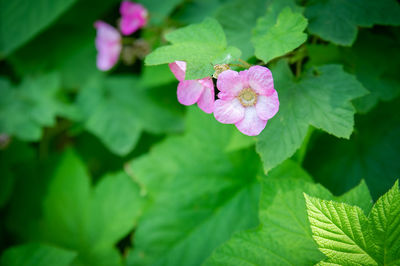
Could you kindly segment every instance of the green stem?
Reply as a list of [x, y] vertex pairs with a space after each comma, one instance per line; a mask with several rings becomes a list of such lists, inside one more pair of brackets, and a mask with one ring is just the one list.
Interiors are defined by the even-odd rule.
[[130, 37], [126, 37], [122, 38], [122, 44], [125, 45], [132, 45], [134, 43], [135, 39]]
[[296, 63], [296, 77], [299, 77], [301, 75], [302, 69], [302, 60], [298, 60]]
[[245, 66], [247, 67], [245, 68], [250, 68], [252, 65], [245, 61], [239, 58], [238, 61], [240, 62]]
[[248, 67], [242, 64], [229, 64], [229, 66], [234, 66], [243, 68], [247, 68]]

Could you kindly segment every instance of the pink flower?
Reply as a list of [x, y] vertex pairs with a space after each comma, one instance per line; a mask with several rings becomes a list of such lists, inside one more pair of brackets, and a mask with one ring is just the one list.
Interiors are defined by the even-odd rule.
[[97, 68], [103, 71], [106, 71], [110, 69], [117, 63], [122, 47], [121, 41], [121, 37], [118, 31], [113, 27], [106, 23], [102, 21], [96, 21], [94, 25], [97, 30], [97, 34], [95, 42], [98, 53], [97, 56]]
[[127, 35], [129, 35], [135, 32], [140, 28], [141, 28], [146, 25], [147, 21], [148, 14], [147, 11], [142, 5], [128, 1], [123, 1], [120, 7], [120, 11], [122, 18], [121, 17], [120, 27], [122, 34]]
[[251, 136], [256, 136], [265, 128], [267, 121], [273, 117], [277, 112], [279, 108], [279, 102], [277, 93], [274, 88], [272, 74], [268, 68], [260, 66], [252, 66], [247, 70], [239, 72], [228, 70], [221, 73], [218, 78], [217, 83], [217, 88], [221, 91], [218, 95], [219, 99], [215, 101], [214, 117], [220, 122], [226, 124], [235, 124], [238, 129], [244, 134]]
[[169, 66], [171, 70], [175, 76], [179, 81], [177, 92], [177, 97], [179, 102], [184, 105], [191, 105], [197, 102], [200, 109], [207, 113], [212, 113], [214, 109], [214, 102], [215, 98], [214, 93], [214, 85], [211, 77], [207, 77], [202, 79], [192, 80], [185, 80], [186, 62], [182, 61], [175, 61], [174, 63], [170, 63]]

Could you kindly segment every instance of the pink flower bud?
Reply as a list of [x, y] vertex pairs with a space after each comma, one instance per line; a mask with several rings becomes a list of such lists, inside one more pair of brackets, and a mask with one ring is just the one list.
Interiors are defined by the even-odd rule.
[[120, 8], [121, 19], [120, 24], [120, 29], [123, 35], [129, 35], [135, 32], [139, 29], [145, 26], [147, 22], [148, 13], [146, 9], [142, 5], [128, 1], [122, 1]]

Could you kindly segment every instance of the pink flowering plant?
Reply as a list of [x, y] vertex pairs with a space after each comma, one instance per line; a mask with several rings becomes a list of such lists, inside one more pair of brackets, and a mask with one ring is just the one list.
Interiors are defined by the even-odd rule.
[[400, 265], [400, 190], [398, 180], [400, 173], [400, 53], [400, 3], [395, 0], [244, 0], [220, 1], [182, 0], [58, 1], [50, 0], [28, 1], [1, 1], [0, 17], [0, 266], [38, 265], [42, 266], [93, 265], [115, 266], [154, 265], [172, 266], [315, 265]]

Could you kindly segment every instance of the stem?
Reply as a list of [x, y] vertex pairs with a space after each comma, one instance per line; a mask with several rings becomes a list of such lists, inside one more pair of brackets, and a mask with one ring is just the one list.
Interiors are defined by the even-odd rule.
[[238, 61], [240, 62], [245, 66], [247, 67], [245, 68], [250, 68], [252, 65], [245, 61], [239, 58]]
[[134, 43], [135, 39], [130, 37], [123, 37], [121, 42], [122, 42], [123, 45], [130, 45]]
[[229, 64], [229, 66], [234, 66], [243, 68], [247, 68], [248, 67], [242, 64]]
[[302, 60], [298, 60], [296, 63], [296, 77], [299, 77], [301, 75], [302, 69]]

